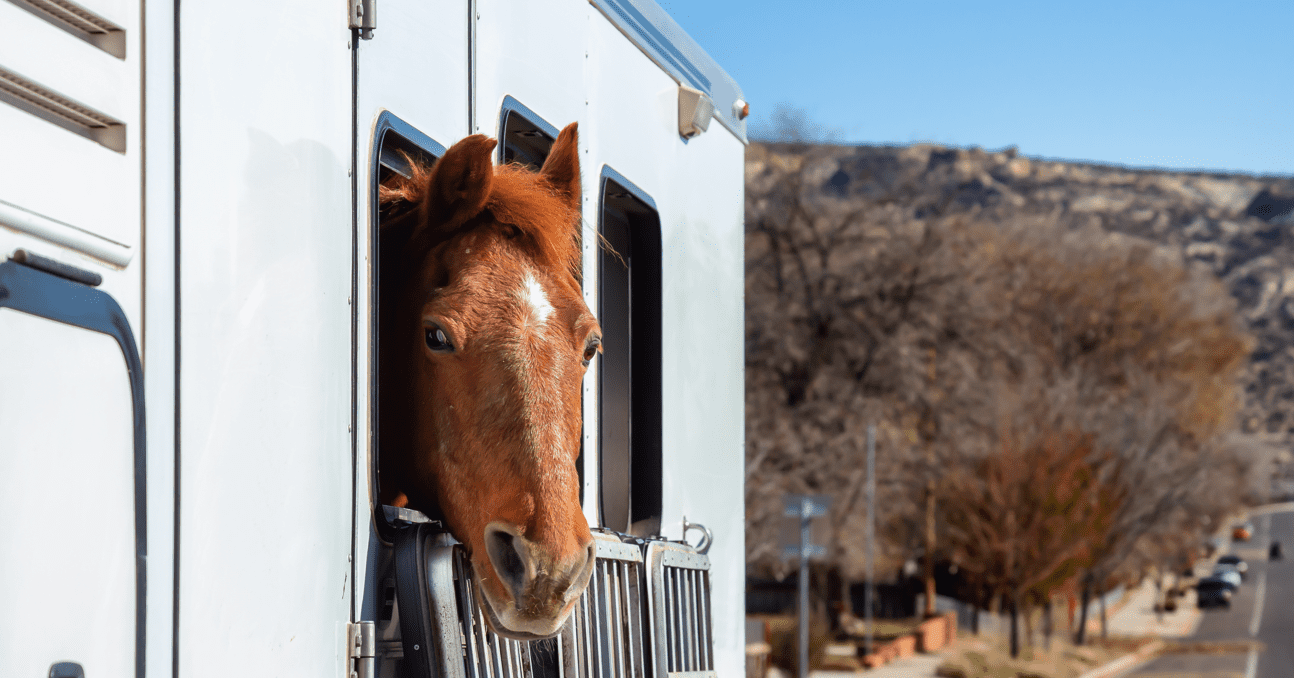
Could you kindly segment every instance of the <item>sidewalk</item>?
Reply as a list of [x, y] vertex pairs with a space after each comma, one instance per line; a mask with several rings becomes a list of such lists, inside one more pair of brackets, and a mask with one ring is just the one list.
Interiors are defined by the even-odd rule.
[[[860, 672], [815, 670], [810, 672], [810, 678], [936, 678], [935, 670], [944, 658], [940, 652], [931, 654], [919, 654], [894, 661], [884, 666]], [[768, 678], [792, 678], [774, 667], [769, 672]]]
[[1147, 579], [1137, 588], [1132, 590], [1124, 603], [1107, 621], [1109, 635], [1138, 636], [1154, 636], [1162, 638], [1181, 638], [1193, 635], [1201, 619], [1201, 613], [1197, 608], [1194, 588], [1190, 589], [1178, 599], [1176, 612], [1164, 612], [1161, 617], [1155, 613], [1154, 608], [1158, 593], [1152, 580]]

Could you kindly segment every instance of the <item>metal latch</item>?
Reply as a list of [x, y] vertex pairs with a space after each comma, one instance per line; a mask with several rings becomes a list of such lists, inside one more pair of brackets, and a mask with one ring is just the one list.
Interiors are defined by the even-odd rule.
[[372, 39], [372, 32], [376, 27], [376, 0], [348, 0], [349, 27], [353, 29], [359, 29], [361, 39], [366, 40]]
[[348, 657], [351, 662], [349, 674], [350, 678], [374, 678], [375, 674], [376, 627], [373, 621], [362, 621], [348, 624]]

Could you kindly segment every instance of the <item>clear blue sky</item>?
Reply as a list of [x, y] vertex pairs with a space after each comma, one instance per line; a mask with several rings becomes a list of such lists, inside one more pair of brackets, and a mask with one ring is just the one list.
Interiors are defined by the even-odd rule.
[[779, 104], [795, 107], [846, 143], [906, 144], [921, 141], [996, 149], [1015, 144], [1024, 155], [1140, 166], [1294, 175], [1294, 0], [1263, 2], [983, 2], [735, 0], [657, 0], [740, 83], [752, 108], [752, 128], [757, 134]]

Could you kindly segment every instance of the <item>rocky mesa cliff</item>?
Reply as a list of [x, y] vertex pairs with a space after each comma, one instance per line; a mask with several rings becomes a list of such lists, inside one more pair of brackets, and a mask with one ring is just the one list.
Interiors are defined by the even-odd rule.
[[752, 143], [747, 152], [747, 177], [759, 176], [768, 163], [798, 162], [812, 156], [812, 180], [824, 194], [844, 198], [865, 210], [907, 211], [913, 220], [962, 213], [994, 221], [1045, 218], [1072, 228], [1095, 227], [1180, 250], [1188, 260], [1209, 268], [1230, 291], [1257, 344], [1245, 378], [1246, 400], [1240, 425], [1245, 431], [1262, 435], [1287, 450], [1294, 439], [1294, 177], [1269, 177], [1219, 173], [1166, 171], [1036, 159], [1020, 155], [1013, 149], [995, 152], [920, 144], [906, 147], [868, 146], [828, 146], [786, 143]]

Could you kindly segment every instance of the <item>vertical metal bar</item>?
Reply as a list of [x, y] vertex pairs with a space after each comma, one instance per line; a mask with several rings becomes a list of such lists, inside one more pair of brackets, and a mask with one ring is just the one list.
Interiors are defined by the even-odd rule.
[[671, 672], [678, 670], [676, 663], [677, 651], [676, 646], [677, 634], [674, 611], [675, 607], [674, 594], [670, 569], [662, 566], [662, 575], [665, 607], [666, 645], [667, 669]]
[[488, 628], [484, 619], [483, 611], [477, 608], [473, 608], [475, 612], [473, 625], [476, 631], [475, 635], [477, 647], [479, 651], [478, 664], [478, 674], [479, 678], [489, 678], [490, 674], [490, 652], [487, 635]]
[[683, 662], [683, 615], [682, 594], [677, 570], [667, 567], [666, 571], [670, 573], [671, 589], [671, 597], [673, 605], [673, 612], [672, 616], [674, 627], [674, 663], [676, 672], [685, 670]]
[[690, 662], [690, 670], [695, 671], [699, 669], [700, 661], [700, 652], [699, 643], [700, 639], [699, 622], [699, 595], [695, 570], [685, 570], [688, 584], [689, 630], [690, 650], [689, 654]]
[[868, 424], [866, 445], [867, 453], [867, 477], [866, 490], [867, 512], [866, 539], [866, 578], [864, 604], [865, 612], [865, 654], [871, 654], [873, 648], [874, 626], [873, 612], [875, 591], [874, 584], [875, 500], [876, 488], [875, 465], [875, 424]]
[[607, 571], [608, 597], [611, 602], [612, 617], [608, 620], [610, 625], [610, 635], [613, 663], [612, 667], [614, 676], [622, 676], [624, 670], [622, 641], [623, 635], [621, 605], [622, 601], [618, 584], [619, 574], [618, 562], [609, 560]]
[[703, 642], [701, 626], [699, 571], [695, 570], [689, 570], [689, 581], [691, 589], [690, 601], [692, 609], [692, 640], [693, 644], [692, 657], [692, 671], [700, 670], [702, 659], [702, 646]]
[[584, 662], [581, 674], [582, 678], [592, 678], [596, 675], [594, 665], [594, 643], [591, 631], [592, 622], [591, 618], [594, 609], [593, 591], [595, 587], [591, 582], [583, 595], [584, 612], [582, 616], [582, 626], [581, 631], [583, 640]]
[[476, 633], [474, 628], [476, 611], [472, 596], [472, 586], [470, 575], [466, 570], [465, 564], [461, 556], [455, 559], [456, 568], [459, 579], [459, 620], [466, 638], [466, 661], [467, 675], [473, 678], [479, 678], [479, 664], [474, 645]]
[[704, 634], [703, 641], [703, 647], [705, 651], [705, 662], [701, 670], [713, 670], [714, 666], [712, 652], [713, 641], [712, 614], [710, 600], [710, 584], [709, 571], [701, 571], [701, 577], [702, 587], [701, 598], [703, 610], [702, 617], [703, 630]]
[[808, 552], [810, 544], [810, 520], [811, 508], [810, 501], [806, 498], [801, 501], [800, 514], [801, 539], [799, 577], [799, 621], [798, 678], [808, 678], [808, 626], [809, 622], [808, 599]]
[[690, 592], [687, 575], [687, 570], [681, 568], [676, 570], [676, 579], [679, 590], [680, 616], [680, 634], [681, 646], [680, 661], [684, 671], [692, 671], [691, 656], [693, 648], [692, 629], [692, 619], [693, 615]]
[[635, 623], [635, 603], [629, 583], [630, 577], [633, 573], [632, 563], [622, 563], [623, 575], [620, 582], [623, 597], [625, 601], [626, 637], [624, 651], [626, 655], [626, 678], [634, 678], [637, 674], [638, 663], [634, 648], [634, 640], [638, 635], [639, 631]]
[[486, 678], [502, 678], [501, 674], [503, 663], [503, 658], [499, 646], [502, 639], [496, 634], [492, 632], [486, 632], [490, 642], [492, 664], [491, 665], [491, 674]]
[[605, 608], [606, 602], [606, 594], [601, 575], [604, 571], [604, 564], [599, 564], [599, 569], [595, 570], [593, 586], [596, 601], [595, 606], [595, 612], [591, 620], [595, 661], [592, 667], [595, 676], [606, 676], [607, 660], [605, 642], [605, 637], [607, 613]]
[[478, 124], [476, 112], [477, 36], [477, 21], [478, 13], [477, 0], [468, 0], [468, 52], [467, 56], [468, 68], [468, 135], [475, 134], [478, 130]]

